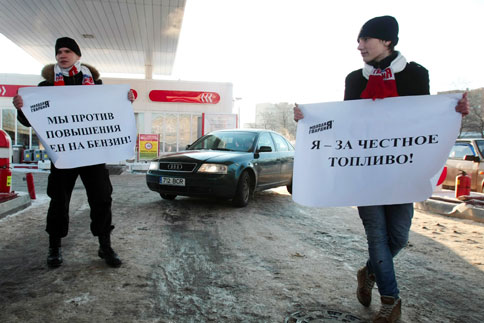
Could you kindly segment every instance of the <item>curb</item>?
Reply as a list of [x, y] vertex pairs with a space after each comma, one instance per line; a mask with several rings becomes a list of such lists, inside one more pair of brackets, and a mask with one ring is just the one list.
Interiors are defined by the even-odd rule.
[[24, 192], [15, 192], [19, 194], [16, 198], [0, 203], [0, 219], [26, 208], [30, 206], [31, 205], [31, 201], [30, 196], [28, 193]]
[[431, 198], [427, 200], [422, 202], [418, 202], [414, 204], [416, 209], [439, 214], [447, 216], [471, 220], [482, 223], [484, 223], [484, 208], [479, 208], [463, 202], [451, 202], [440, 200], [437, 198]]

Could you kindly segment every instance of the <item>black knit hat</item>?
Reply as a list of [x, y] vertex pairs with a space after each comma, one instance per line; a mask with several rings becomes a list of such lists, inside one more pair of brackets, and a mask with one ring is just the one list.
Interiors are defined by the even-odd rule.
[[398, 36], [399, 28], [397, 20], [391, 16], [381, 16], [373, 18], [368, 21], [363, 25], [359, 34], [358, 39], [362, 37], [366, 37], [375, 38], [383, 40], [391, 41], [394, 47], [398, 42]]
[[78, 55], [78, 56], [82, 56], [81, 51], [78, 45], [74, 39], [67, 37], [61, 37], [63, 38], [59, 38], [56, 40], [55, 49], [55, 54], [57, 55], [58, 50], [61, 48], [68, 48]]

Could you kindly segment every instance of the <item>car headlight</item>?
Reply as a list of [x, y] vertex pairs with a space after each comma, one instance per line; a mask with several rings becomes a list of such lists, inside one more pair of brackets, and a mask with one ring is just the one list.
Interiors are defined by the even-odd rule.
[[228, 167], [226, 165], [220, 164], [201, 164], [203, 165], [199, 168], [198, 172], [208, 173], [217, 174], [227, 174]]
[[159, 162], [157, 161], [152, 161], [151, 163], [150, 161], [149, 170], [158, 170], [159, 168]]

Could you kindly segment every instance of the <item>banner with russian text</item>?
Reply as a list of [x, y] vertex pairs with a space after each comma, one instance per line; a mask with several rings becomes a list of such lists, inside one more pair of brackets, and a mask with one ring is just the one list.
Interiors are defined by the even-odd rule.
[[128, 84], [116, 85], [72, 86], [41, 87], [21, 88], [19, 92], [23, 99], [24, 106], [22, 110], [48, 153], [49, 157], [57, 168], [72, 168], [103, 163], [116, 163], [133, 157], [135, 152], [136, 138], [136, 125], [132, 105], [127, 96], [130, 88]]
[[460, 129], [461, 115], [454, 110], [462, 94], [447, 94], [388, 98], [376, 100], [360, 100], [300, 105], [305, 117], [298, 122], [293, 184], [293, 200], [303, 205], [316, 207], [335, 206], [357, 206], [382, 205], [417, 202], [430, 198]]

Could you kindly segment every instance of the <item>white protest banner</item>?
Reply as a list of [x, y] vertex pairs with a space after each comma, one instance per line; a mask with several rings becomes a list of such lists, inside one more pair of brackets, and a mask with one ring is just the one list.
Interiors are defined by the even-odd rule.
[[303, 205], [316, 207], [333, 206], [360, 206], [408, 203], [424, 200], [431, 196], [449, 153], [459, 132], [461, 115], [454, 110], [462, 94], [434, 95], [397, 97], [378, 100], [360, 100], [300, 105], [305, 117], [298, 122], [293, 185], [293, 200]]
[[116, 163], [133, 157], [137, 133], [132, 105], [127, 97], [130, 87], [126, 85], [97, 85], [93, 86], [72, 86], [32, 87], [19, 89], [19, 93], [22, 97], [24, 105], [22, 110], [45, 148], [51, 160], [57, 168], [71, 168], [104, 163]]

